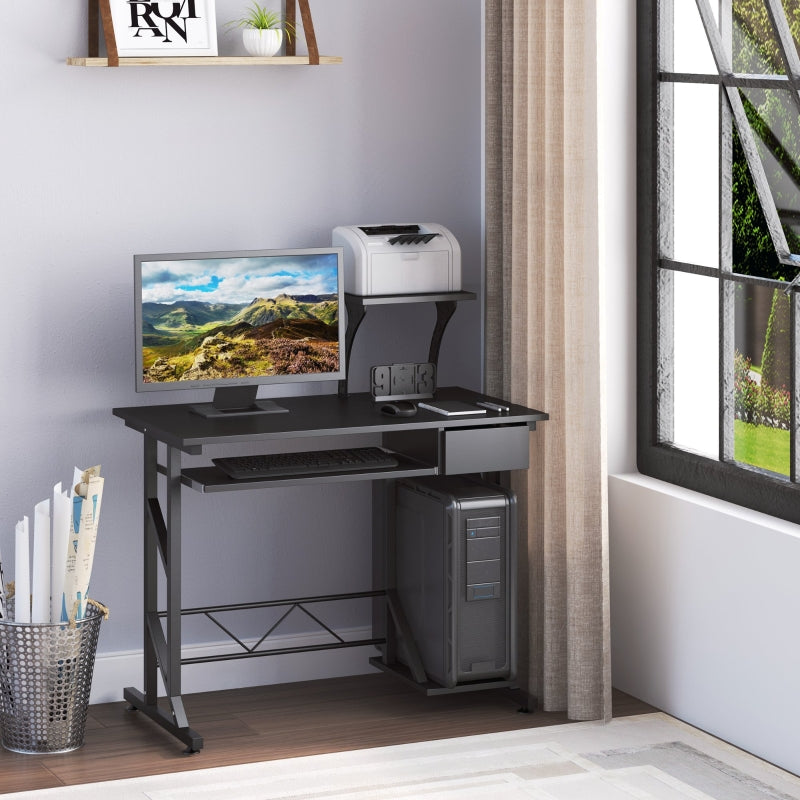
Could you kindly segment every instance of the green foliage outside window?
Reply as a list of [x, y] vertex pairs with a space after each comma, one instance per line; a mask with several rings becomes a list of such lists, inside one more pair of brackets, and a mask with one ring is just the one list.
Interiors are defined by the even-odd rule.
[[[734, 0], [733, 6], [734, 32], [733, 36], [734, 70], [738, 72], [756, 72], [774, 74], [781, 74], [785, 73], [777, 41], [766, 9], [765, 0]], [[783, 8], [793, 37], [796, 42], [800, 41], [800, 3], [796, 0], [782, 0]]]
[[[759, 147], [770, 156], [764, 163], [771, 165], [772, 173], [767, 175], [784, 229], [790, 251], [800, 254], [800, 236], [789, 226], [800, 221], [800, 215], [786, 212], [800, 212], [800, 128], [798, 124], [798, 107], [789, 99], [789, 93], [760, 89], [750, 89], [742, 92], [744, 106]], [[798, 270], [779, 263], [738, 136], [734, 130], [732, 175], [733, 237], [733, 264], [735, 272], [778, 280], [792, 280]], [[755, 74], [785, 74], [785, 69], [763, 0], [734, 0], [733, 64], [735, 72]], [[782, 0], [794, 41], [800, 41], [800, 2], [796, 0]]]
[[785, 389], [791, 385], [790, 322], [790, 299], [782, 290], [775, 290], [768, 322], [764, 348], [761, 365], [762, 373], [762, 381], [773, 387]]
[[[759, 376], [747, 359], [737, 352], [734, 365], [735, 434], [735, 460], [789, 475], [790, 388], [791, 384], [790, 301], [781, 289], [774, 291], [764, 342]], [[790, 252], [800, 254], [800, 133], [798, 108], [787, 91], [748, 88], [739, 90], [747, 117], [757, 145]], [[732, 251], [734, 272], [781, 281], [792, 281], [798, 268], [780, 264], [735, 125], [732, 140]], [[736, 73], [772, 75], [786, 74], [786, 70], [764, 0], [733, 0], [733, 68]], [[800, 42], [800, 0], [781, 0], [794, 41]]]
[[762, 378], [760, 382], [755, 380], [750, 361], [737, 351], [734, 361], [734, 385], [735, 415], [738, 420], [757, 426], [763, 426], [788, 430], [790, 423], [790, 396], [786, 387], [774, 388]]

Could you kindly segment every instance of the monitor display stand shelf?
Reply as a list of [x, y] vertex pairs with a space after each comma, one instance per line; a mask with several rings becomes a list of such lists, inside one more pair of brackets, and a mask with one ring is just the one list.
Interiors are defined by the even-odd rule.
[[[269, 503], [271, 487], [363, 480], [372, 483], [373, 541], [384, 541], [386, 564], [391, 556], [390, 518], [396, 481], [401, 478], [440, 475], [488, 474], [498, 479], [508, 470], [528, 468], [529, 434], [548, 414], [510, 403], [508, 413], [490, 412], [472, 417], [447, 417], [422, 409], [413, 417], [386, 417], [369, 393], [341, 396], [337, 394], [275, 398], [289, 412], [211, 420], [191, 412], [189, 404], [115, 408], [112, 413], [143, 438], [143, 688], [127, 687], [123, 693], [131, 708], [140, 711], [186, 745], [186, 752], [198, 752], [204, 744], [201, 734], [191, 728], [182, 699], [181, 673], [183, 665], [315, 650], [368, 645], [383, 646], [384, 665], [391, 667], [395, 636], [403, 637], [407, 626], [391, 585], [364, 587], [338, 595], [309, 596], [287, 600], [246, 600], [236, 605], [182, 608], [181, 583], [192, 579], [182, 574], [182, 491], [190, 489], [209, 496], [220, 492], [261, 490], [264, 500]], [[181, 617], [188, 615], [203, 615], [220, 625], [214, 615], [225, 611], [284, 606], [303, 608], [316, 603], [359, 598], [389, 600], [384, 635], [350, 642], [323, 625], [332, 640], [330, 644], [275, 650], [246, 646], [233, 636], [231, 653], [199, 658], [183, 658], [181, 648]], [[368, 433], [399, 459], [396, 468], [233, 481], [210, 461], [206, 466], [183, 466], [183, 455], [202, 456], [213, 446], [215, 456], [247, 444], [259, 444], [265, 453], [284, 440], [313, 437], [357, 437], [359, 446]], [[457, 386], [436, 390], [437, 399], [472, 402], [499, 400]], [[159, 676], [164, 684], [169, 710], [159, 706]], [[415, 666], [414, 681], [425, 685], [428, 677]], [[204, 531], [193, 531], [186, 541], [190, 545]]]

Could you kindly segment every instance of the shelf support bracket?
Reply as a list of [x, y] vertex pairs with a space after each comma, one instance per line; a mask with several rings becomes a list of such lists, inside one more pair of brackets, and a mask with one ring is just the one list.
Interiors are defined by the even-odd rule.
[[457, 305], [455, 301], [436, 301], [436, 306], [437, 318], [431, 341], [428, 360], [438, 368], [439, 351], [443, 335], [450, 319], [453, 315], [456, 309]]
[[345, 303], [347, 314], [347, 325], [345, 341], [345, 378], [339, 382], [338, 392], [339, 396], [347, 396], [349, 383], [350, 357], [356, 333], [366, 314], [366, 308], [362, 301], [356, 296], [345, 294]]
[[[319, 52], [308, 0], [286, 0], [285, 20], [292, 26], [296, 26], [296, 4], [299, 3], [303, 28], [308, 50], [309, 64], [314, 65], [320, 65]], [[296, 54], [295, 44], [296, 35], [290, 40], [287, 35], [286, 54], [291, 57]]]
[[102, 22], [102, 31], [105, 42], [108, 62], [108, 66], [119, 67], [118, 51], [114, 32], [109, 0], [88, 0], [88, 56], [93, 57], [99, 56], [100, 27]]

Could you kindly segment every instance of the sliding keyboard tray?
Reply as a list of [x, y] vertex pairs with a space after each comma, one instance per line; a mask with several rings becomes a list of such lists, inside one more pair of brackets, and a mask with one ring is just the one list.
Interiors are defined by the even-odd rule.
[[181, 475], [183, 484], [197, 491], [205, 493], [251, 489], [259, 489], [280, 486], [315, 483], [325, 483], [361, 480], [385, 480], [438, 474], [438, 467], [412, 458], [400, 453], [392, 452], [399, 462], [396, 467], [359, 471], [328, 472], [317, 474], [305, 474], [285, 475], [252, 479], [232, 479], [216, 466], [195, 467], [183, 469]]

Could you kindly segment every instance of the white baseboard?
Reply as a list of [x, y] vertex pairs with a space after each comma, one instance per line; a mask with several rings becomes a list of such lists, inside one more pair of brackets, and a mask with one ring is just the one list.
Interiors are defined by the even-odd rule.
[[[198, 664], [184, 666], [181, 677], [182, 694], [364, 674], [376, 671], [367, 660], [378, 653], [375, 647], [363, 646]], [[142, 690], [143, 666], [143, 650], [99, 653], [96, 659], [89, 704], [119, 701], [123, 699], [123, 689], [129, 685]], [[329, 642], [331, 637], [323, 633], [313, 633], [269, 637], [273, 648], [301, 647]], [[229, 640], [183, 647], [183, 658], [214, 656], [232, 652], [236, 645]], [[346, 641], [370, 638], [372, 634], [370, 628], [357, 628], [337, 632]], [[256, 643], [256, 639], [244, 642], [250, 647]], [[159, 693], [164, 693], [162, 685]]]

